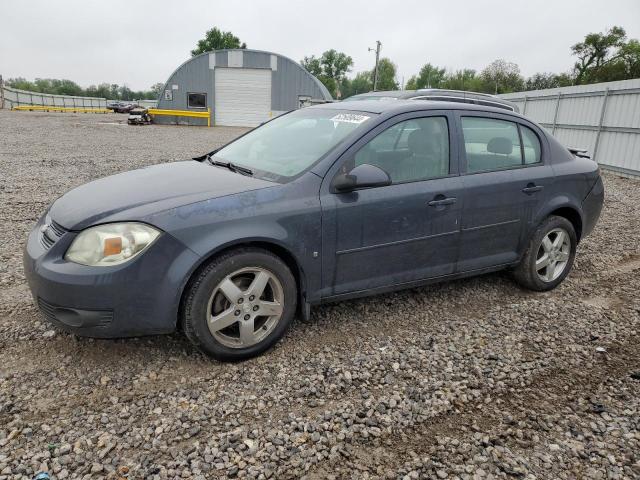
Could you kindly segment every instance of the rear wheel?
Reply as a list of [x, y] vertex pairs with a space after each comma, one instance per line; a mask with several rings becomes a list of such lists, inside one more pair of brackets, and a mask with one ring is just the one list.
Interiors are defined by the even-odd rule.
[[546, 291], [554, 288], [563, 281], [572, 268], [577, 244], [577, 239], [574, 227], [566, 218], [557, 216], [550, 216], [542, 223], [533, 234], [526, 252], [521, 262], [514, 271], [514, 275], [517, 282], [524, 287], [536, 291]]
[[215, 259], [201, 271], [189, 286], [183, 308], [182, 321], [185, 334], [199, 349], [218, 360], [227, 361], [241, 360], [258, 355], [276, 343], [283, 335], [290, 324], [296, 311], [297, 295], [295, 279], [286, 264], [272, 253], [261, 249], [239, 249], [227, 253]]

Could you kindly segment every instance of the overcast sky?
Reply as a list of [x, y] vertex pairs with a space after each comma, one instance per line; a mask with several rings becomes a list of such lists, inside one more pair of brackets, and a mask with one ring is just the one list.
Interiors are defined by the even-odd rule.
[[163, 0], [56, 0], [3, 1], [0, 25], [0, 72], [5, 78], [21, 76], [31, 80], [37, 77], [68, 78], [85, 87], [102, 82], [124, 84], [135, 90], [148, 88], [156, 82], [164, 82], [175, 68], [188, 58], [197, 41], [212, 26], [231, 31], [251, 48], [276, 52], [298, 61], [306, 55], [319, 55], [331, 47], [346, 53], [354, 59], [353, 73], [373, 68], [374, 54], [367, 51], [379, 39], [382, 43], [382, 53], [398, 65], [398, 81], [406, 80], [428, 62], [451, 69], [467, 67], [479, 70], [498, 57], [517, 63], [525, 76], [541, 71], [563, 72], [572, 68], [570, 46], [583, 38], [586, 33], [603, 30], [614, 25], [623, 25], [630, 37], [640, 38], [640, 0], [518, 1], [511, 0], [431, 2], [427, 0], [310, 1], [276, 0], [263, 1]]

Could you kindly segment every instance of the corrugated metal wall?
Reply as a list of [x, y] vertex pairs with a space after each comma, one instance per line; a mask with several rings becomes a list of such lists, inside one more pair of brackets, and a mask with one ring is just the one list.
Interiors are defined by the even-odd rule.
[[621, 81], [506, 94], [499, 96], [517, 104], [521, 113], [540, 124], [566, 146], [587, 148], [594, 159], [604, 167], [632, 175], [640, 175], [640, 79]]
[[15, 106], [26, 105], [69, 107], [98, 108], [105, 108], [107, 100], [104, 98], [55, 95], [40, 93], [15, 89], [7, 86], [3, 86], [4, 102], [4, 108], [9, 109]]
[[[242, 62], [242, 68], [272, 69], [272, 110], [274, 115], [286, 111], [298, 108], [298, 97], [302, 95], [321, 100], [332, 100], [331, 96], [324, 86], [297, 63], [283, 56], [269, 52], [243, 49], [241, 50], [222, 50], [196, 56], [183, 64], [170, 76], [160, 97], [158, 108], [169, 109], [188, 110], [187, 93], [207, 93], [207, 105], [212, 111], [213, 123], [215, 123], [215, 100], [214, 95], [215, 69], [231, 66], [238, 66], [238, 62]], [[158, 123], [170, 123], [207, 124], [204, 119], [181, 117], [158, 117], [154, 120]], [[167, 90], [171, 91], [171, 101], [164, 96]], [[231, 54], [231, 63], [228, 62]]]

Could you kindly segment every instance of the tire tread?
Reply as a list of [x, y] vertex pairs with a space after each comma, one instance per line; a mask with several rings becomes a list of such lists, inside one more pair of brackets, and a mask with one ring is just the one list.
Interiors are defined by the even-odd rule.
[[[516, 282], [523, 287], [535, 291], [547, 291], [554, 288], [563, 281], [570, 271], [573, 264], [577, 242], [575, 230], [571, 222], [567, 219], [561, 216], [551, 215], [541, 222], [530, 238], [527, 248], [520, 262], [513, 270], [513, 276]], [[572, 244], [569, 262], [565, 270], [559, 278], [551, 282], [546, 283], [538, 279], [536, 270], [531, 265], [535, 263], [540, 240], [543, 234], [551, 229], [560, 226], [565, 229], [569, 234]]]
[[[203, 266], [192, 276], [192, 280], [187, 284], [187, 294], [182, 302], [181, 315], [181, 325], [184, 333], [188, 340], [201, 352], [222, 361], [237, 361], [255, 356], [252, 354], [247, 355], [239, 351], [235, 354], [231, 355], [216, 353], [211, 351], [204, 343], [197, 333], [193, 323], [197, 321], [193, 314], [194, 298], [202, 284], [212, 272], [221, 267], [221, 265], [233, 258], [243, 254], [259, 254], [268, 256], [285, 268], [293, 280], [295, 288], [295, 280], [289, 269], [279, 256], [265, 249], [254, 247], [239, 247], [221, 254], [215, 257]], [[297, 301], [297, 290], [294, 299], [294, 312]]]

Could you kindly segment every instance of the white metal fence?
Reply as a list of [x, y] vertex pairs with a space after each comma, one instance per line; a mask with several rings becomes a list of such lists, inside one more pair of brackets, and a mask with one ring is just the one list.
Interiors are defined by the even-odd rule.
[[587, 148], [592, 156], [601, 166], [630, 175], [640, 175], [640, 79], [622, 81], [504, 94], [499, 96], [517, 104], [522, 114], [537, 122], [549, 131], [565, 146]]
[[0, 108], [10, 109], [16, 106], [32, 105], [43, 106], [69, 107], [82, 108], [105, 108], [107, 102], [106, 98], [89, 97], [54, 95], [15, 89], [4, 85], [2, 89], [1, 95], [4, 102], [4, 107], [0, 104]]

